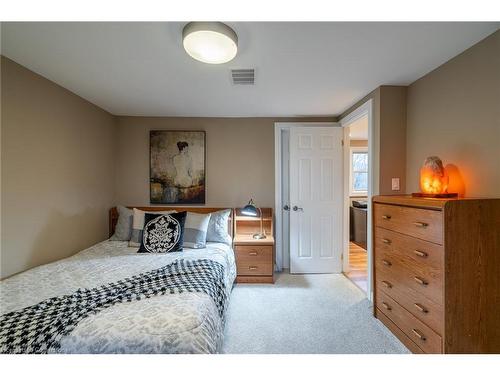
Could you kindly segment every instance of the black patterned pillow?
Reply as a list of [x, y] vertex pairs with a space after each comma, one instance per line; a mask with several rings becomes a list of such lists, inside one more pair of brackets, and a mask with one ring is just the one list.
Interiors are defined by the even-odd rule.
[[186, 215], [186, 211], [182, 212], [169, 214], [145, 214], [145, 222], [141, 244], [138, 253], [162, 253], [182, 251], [183, 249], [183, 244], [184, 226]]

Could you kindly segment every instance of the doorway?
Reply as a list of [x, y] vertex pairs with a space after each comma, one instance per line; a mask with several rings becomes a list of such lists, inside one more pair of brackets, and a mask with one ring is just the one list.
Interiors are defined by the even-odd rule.
[[343, 273], [349, 279], [372, 300], [372, 242], [371, 197], [376, 194], [374, 180], [376, 172], [374, 167], [375, 163], [374, 140], [374, 128], [372, 120], [372, 101], [370, 100], [340, 120], [344, 131], [344, 184], [343, 235]]
[[276, 223], [276, 270], [289, 269], [291, 273], [340, 273], [342, 269], [342, 168], [342, 152], [343, 130], [337, 123], [275, 123], [275, 201]]
[[349, 148], [349, 155], [348, 166], [344, 178], [348, 179], [349, 211], [349, 219], [347, 224], [349, 228], [348, 265], [348, 269], [344, 271], [345, 275], [362, 290], [367, 293], [368, 268], [367, 249], [367, 238], [368, 234], [367, 230], [368, 182], [368, 115], [365, 114], [346, 126], [345, 128], [348, 133], [348, 140], [344, 146]]

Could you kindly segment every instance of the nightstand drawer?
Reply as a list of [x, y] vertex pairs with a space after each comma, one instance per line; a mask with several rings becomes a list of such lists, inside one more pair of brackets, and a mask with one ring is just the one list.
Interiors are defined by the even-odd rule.
[[250, 261], [258, 259], [260, 261], [267, 261], [272, 262], [273, 246], [267, 246], [245, 245], [235, 245], [236, 258], [243, 260], [248, 260]]
[[238, 275], [272, 275], [273, 271], [273, 246], [238, 245], [235, 247], [237, 270]]

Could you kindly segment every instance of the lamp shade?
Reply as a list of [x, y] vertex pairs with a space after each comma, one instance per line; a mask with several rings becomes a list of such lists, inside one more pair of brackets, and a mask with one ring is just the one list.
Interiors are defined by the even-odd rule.
[[253, 199], [251, 199], [247, 205], [241, 210], [242, 215], [249, 216], [256, 216], [258, 215], [258, 211], [253, 201]]

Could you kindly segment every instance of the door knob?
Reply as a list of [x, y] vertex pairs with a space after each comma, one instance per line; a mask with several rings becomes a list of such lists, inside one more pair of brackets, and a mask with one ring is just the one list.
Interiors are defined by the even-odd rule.
[[283, 208], [285, 211], [289, 211], [290, 210], [290, 206], [288, 205], [284, 205]]
[[303, 208], [296, 206], [294, 206], [292, 207], [293, 211], [303, 211]]

